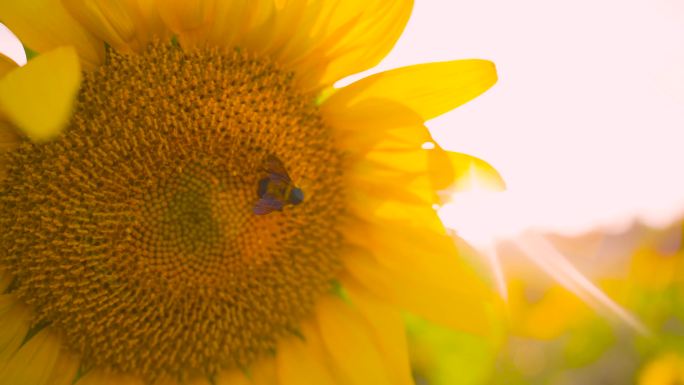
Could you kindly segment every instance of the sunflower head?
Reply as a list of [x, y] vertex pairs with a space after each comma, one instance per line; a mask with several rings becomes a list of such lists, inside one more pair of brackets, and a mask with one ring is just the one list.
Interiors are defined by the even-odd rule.
[[[12, 292], [37, 311], [33, 323], [47, 323], [64, 332], [65, 343], [83, 354], [87, 367], [110, 366], [122, 371], [135, 370], [152, 379], [163, 372], [182, 377], [189, 370], [216, 374], [222, 365], [246, 366], [259, 356], [275, 350], [277, 338], [296, 332], [300, 319], [312, 311], [314, 299], [327, 290], [341, 267], [339, 255], [341, 237], [335, 223], [343, 215], [344, 192], [340, 173], [342, 158], [312, 101], [292, 86], [292, 74], [279, 69], [271, 62], [236, 50], [226, 53], [216, 50], [187, 53], [172, 44], [155, 44], [139, 55], [123, 55], [110, 50], [103, 66], [85, 75], [71, 124], [58, 139], [45, 143], [26, 142], [10, 154], [7, 164], [9, 177], [0, 188], [1, 244], [8, 253], [2, 263], [17, 280]], [[265, 216], [252, 215], [259, 179], [268, 155], [275, 154], [285, 162], [292, 176], [312, 194], [306, 205]], [[128, 293], [116, 301], [117, 293]]]
[[[455, 249], [431, 208], [439, 190], [454, 182], [463, 167], [478, 162], [434, 147], [427, 151], [420, 146], [431, 139], [422, 122], [473, 98], [496, 80], [492, 63], [478, 60], [409, 67], [379, 75], [332, 92], [331, 82], [376, 64], [395, 42], [410, 12], [411, 1], [361, 3], [342, 1], [131, 1], [35, 0], [0, 4], [0, 17], [32, 48], [42, 53], [24, 68], [9, 68], [0, 81], [0, 132], [9, 144], [1, 149], [3, 177], [0, 187], [0, 323], [13, 331], [0, 335], [0, 377], [38, 385], [58, 382], [84, 384], [126, 383], [254, 383], [258, 384], [341, 383], [409, 384], [410, 380], [398, 308], [420, 312], [445, 325], [475, 329], [485, 324], [488, 292], [454, 256]], [[38, 350], [45, 370], [37, 380], [22, 360]], [[421, 77], [442, 77], [434, 92], [426, 92]]]

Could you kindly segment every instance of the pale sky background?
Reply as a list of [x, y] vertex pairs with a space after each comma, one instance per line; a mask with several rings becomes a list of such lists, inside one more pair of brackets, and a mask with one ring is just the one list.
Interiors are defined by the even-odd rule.
[[584, 0], [562, 1], [532, 0], [417, 0], [411, 21], [396, 48], [376, 70], [422, 62], [468, 58], [487, 58], [497, 63], [500, 80], [490, 91], [474, 101], [428, 123], [437, 141], [446, 148], [475, 155], [488, 161], [499, 170], [507, 182], [510, 191], [498, 196], [464, 196], [445, 212], [446, 222], [459, 227], [506, 233], [532, 226], [547, 230], [578, 233], [600, 226], [618, 229], [637, 217], [658, 227], [684, 214], [684, 2], [680, 0]]
[[[564, 1], [528, 0], [416, 0], [414, 12], [405, 33], [394, 50], [373, 72], [416, 63], [469, 58], [485, 58], [497, 62], [500, 80], [494, 88], [473, 102], [428, 123], [437, 141], [445, 148], [477, 156], [488, 161], [501, 172], [510, 190], [503, 194], [473, 194], [456, 197], [456, 203], [443, 211], [446, 224], [460, 228], [505, 235], [530, 227], [569, 233], [588, 231], [597, 226], [620, 228], [636, 217], [655, 225], [663, 225], [684, 213], [684, 110], [684, 2], [675, 0], [582, 0]], [[0, 52], [14, 52], [18, 47], [0, 28]]]

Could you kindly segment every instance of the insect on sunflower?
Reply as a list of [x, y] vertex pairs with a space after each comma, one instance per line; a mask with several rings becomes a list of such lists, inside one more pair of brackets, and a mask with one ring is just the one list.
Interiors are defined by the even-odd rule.
[[0, 19], [39, 55], [22, 68], [1, 67], [0, 104], [4, 140], [0, 189], [0, 378], [23, 384], [242, 384], [412, 384], [399, 309], [406, 309], [453, 327], [475, 330], [486, 328], [489, 290], [456, 258], [454, 246], [432, 208], [438, 192], [478, 161], [437, 148], [425, 150], [420, 146], [431, 138], [423, 122], [478, 96], [497, 80], [494, 64], [480, 59], [417, 65], [381, 73], [336, 90], [332, 82], [376, 65], [396, 42], [411, 12], [412, 1], [232, 0], [198, 1], [174, 0], [28, 0], [0, 2]]

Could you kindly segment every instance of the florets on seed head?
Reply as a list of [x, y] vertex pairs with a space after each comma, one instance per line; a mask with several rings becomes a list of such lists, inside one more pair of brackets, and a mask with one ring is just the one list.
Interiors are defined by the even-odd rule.
[[[122, 55], [110, 50], [106, 64], [93, 73], [86, 74], [72, 123], [59, 140], [44, 144], [25, 143], [9, 158], [8, 177], [0, 187], [0, 262], [15, 278], [14, 292], [34, 309], [35, 322], [49, 322], [83, 358], [86, 366], [110, 368], [152, 379], [164, 374], [182, 379], [199, 373], [210, 376], [225, 367], [246, 365], [275, 348], [277, 338], [296, 330], [300, 320], [311, 312], [314, 300], [326, 290], [339, 269], [338, 250], [342, 239], [336, 225], [344, 209], [341, 158], [311, 98], [298, 92], [291, 76], [266, 59], [242, 52], [197, 51], [185, 52], [176, 46], [157, 44], [141, 55]], [[252, 213], [263, 158], [275, 154], [308, 196], [305, 203], [260, 217]]]

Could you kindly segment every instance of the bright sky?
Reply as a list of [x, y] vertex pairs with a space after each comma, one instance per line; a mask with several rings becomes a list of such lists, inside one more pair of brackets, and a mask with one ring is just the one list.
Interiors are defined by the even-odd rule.
[[[509, 191], [504, 194], [468, 194], [456, 198], [456, 202], [442, 212], [447, 224], [471, 232], [485, 231], [507, 235], [529, 227], [538, 227], [565, 232], [581, 232], [597, 226], [620, 226], [637, 216], [657, 225], [666, 223], [684, 212], [684, 175], [680, 168], [684, 163], [684, 7], [679, 0], [576, 0], [569, 2], [551, 2], [544, 0], [417, 0], [412, 18], [396, 49], [372, 72], [415, 63], [464, 58], [487, 58], [497, 63], [501, 80], [492, 90], [475, 101], [428, 123], [436, 139], [445, 148], [475, 155], [488, 161], [498, 169], [507, 181]], [[0, 51], [12, 52], [19, 47], [3, 36], [0, 28]]]
[[22, 65], [26, 63], [26, 57], [21, 44], [7, 27], [0, 23], [0, 53], [11, 58], [16, 62]]
[[507, 181], [509, 191], [503, 195], [471, 194], [456, 198], [456, 204], [443, 211], [445, 222], [459, 229], [508, 233], [532, 226], [570, 233], [583, 232], [597, 226], [622, 226], [637, 215], [657, 226], [666, 223], [684, 212], [684, 96], [684, 3], [677, 0], [578, 0], [562, 2], [541, 0], [417, 0], [411, 21], [396, 48], [375, 71], [421, 62], [470, 58], [485, 58], [497, 62], [500, 81], [491, 91], [469, 104], [430, 122], [436, 140], [446, 148], [478, 156], [494, 165]]

